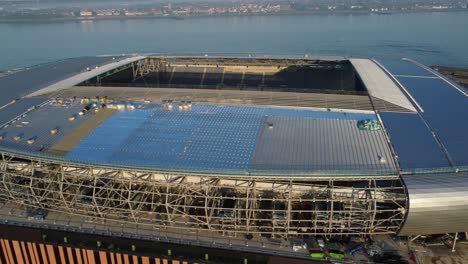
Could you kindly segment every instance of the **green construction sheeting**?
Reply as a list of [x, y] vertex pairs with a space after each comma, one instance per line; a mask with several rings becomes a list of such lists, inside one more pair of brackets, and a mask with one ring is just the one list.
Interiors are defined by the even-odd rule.
[[359, 130], [372, 131], [381, 130], [382, 128], [380, 124], [377, 120], [369, 119], [364, 119], [366, 120], [361, 120], [357, 122], [357, 126]]

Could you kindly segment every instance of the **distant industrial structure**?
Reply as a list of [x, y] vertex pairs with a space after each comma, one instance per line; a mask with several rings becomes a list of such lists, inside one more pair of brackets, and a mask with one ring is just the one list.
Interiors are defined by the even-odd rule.
[[468, 165], [468, 124], [468, 91], [428, 67], [409, 59], [393, 61], [337, 57], [252, 57], [126, 55], [76, 58], [36, 66], [0, 77], [0, 140], [1, 168], [0, 199], [11, 213], [0, 216], [6, 224], [152, 240], [279, 255], [297, 255], [293, 248], [294, 241], [307, 241], [314, 237], [361, 237], [372, 235], [413, 236], [467, 231]]

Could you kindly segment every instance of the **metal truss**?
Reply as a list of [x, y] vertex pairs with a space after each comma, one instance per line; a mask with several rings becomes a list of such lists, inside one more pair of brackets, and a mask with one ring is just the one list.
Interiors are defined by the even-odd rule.
[[[315, 59], [291, 59], [285, 58], [281, 59], [263, 58], [240, 58], [194, 57], [160, 57], [148, 57], [135, 63], [131, 64], [133, 76], [133, 81], [134, 81], [151, 73], [165, 72], [172, 66], [178, 65], [179, 66], [187, 66], [198, 67], [211, 65], [212, 66], [264, 66], [271, 67], [300, 66], [315, 65], [316, 67], [322, 63], [327, 63], [326, 61], [322, 61]], [[111, 74], [104, 76], [105, 78]]]
[[77, 215], [84, 215], [103, 220], [109, 220], [153, 226], [163, 230], [167, 228], [185, 230], [209, 230], [233, 236], [258, 235], [266, 237], [286, 238], [313, 235], [353, 235], [376, 234], [396, 234], [402, 225], [407, 211], [407, 194], [399, 177], [335, 178], [318, 177], [302, 179], [219, 175], [197, 175], [143, 171], [101, 167], [32, 158], [3, 152], [0, 161], [0, 199], [21, 203], [28, 206], [49, 209]]
[[146, 58], [133, 65], [133, 72], [132, 70], [133, 76], [133, 81], [135, 81], [140, 78], [144, 76], [153, 72], [166, 72], [167, 64], [166, 60], [164, 59], [160, 59]]

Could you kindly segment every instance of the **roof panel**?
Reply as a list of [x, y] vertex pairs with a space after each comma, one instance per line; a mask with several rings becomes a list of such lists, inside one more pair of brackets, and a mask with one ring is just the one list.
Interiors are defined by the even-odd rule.
[[468, 147], [468, 142], [467, 138], [468, 132], [468, 97], [445, 81], [441, 79], [413, 78], [403, 77], [398, 77], [399, 81], [416, 99], [425, 111], [420, 115], [425, 119], [432, 130], [440, 139], [456, 165], [463, 166], [468, 166], [468, 157], [467, 153]]
[[132, 111], [115, 114], [111, 117], [103, 124], [94, 130], [76, 147], [69, 152], [66, 157], [67, 160], [73, 160], [91, 162], [109, 161], [116, 150], [124, 146], [124, 142], [145, 122], [151, 113], [150, 111]]
[[[160, 104], [151, 104], [145, 109], [139, 109], [117, 113], [97, 128], [66, 156], [66, 160], [148, 168], [179, 170], [206, 171], [233, 171], [245, 173], [252, 169], [251, 164], [260, 131], [265, 124], [265, 120], [272, 117], [291, 118], [298, 120], [306, 119], [312, 122], [318, 120], [328, 120], [340, 123], [350, 123], [356, 131], [356, 120], [375, 118], [375, 115], [364, 113], [350, 113], [274, 108], [228, 106], [195, 104], [190, 111], [179, 111], [176, 103], [173, 111], [162, 109]], [[367, 146], [367, 144], [382, 146], [382, 138], [365, 138], [369, 140], [356, 142], [361, 138], [350, 138], [339, 141], [345, 145]], [[292, 166], [271, 166], [270, 170], [281, 168], [285, 170], [293, 169], [295, 160], [301, 160], [299, 151], [295, 156], [289, 159]], [[332, 127], [324, 133], [342, 133], [335, 138], [342, 136], [348, 137], [348, 133], [335, 131], [341, 127]], [[376, 155], [382, 152], [390, 165], [393, 161], [388, 153], [388, 148], [383, 150], [379, 148]], [[311, 134], [316, 140], [321, 141], [320, 136]], [[330, 164], [326, 169], [333, 170], [337, 169]], [[325, 166], [310, 167], [309, 169], [325, 168]], [[280, 141], [287, 143], [287, 139], [281, 137]], [[383, 132], [376, 132], [372, 133], [381, 136]], [[360, 156], [367, 155], [364, 150]], [[348, 155], [347, 159], [352, 159], [352, 155]], [[362, 168], [371, 168], [371, 166], [363, 166]], [[322, 164], [327, 164], [326, 158]], [[351, 169], [357, 166], [347, 166]]]
[[49, 99], [43, 98], [26, 98], [13, 103], [8, 105], [3, 108], [0, 109], [0, 126], [1, 126], [26, 112], [29, 109], [33, 107], [41, 104], [47, 101]]
[[[5, 147], [11, 149], [15, 149], [23, 151], [38, 152], [46, 152], [51, 146], [83, 123], [91, 114], [80, 116], [76, 114], [83, 108], [78, 102], [61, 106], [51, 102], [30, 112], [25, 116], [17, 120], [13, 123], [0, 129], [0, 133], [4, 138], [0, 143], [0, 147]], [[72, 115], [77, 117], [72, 123], [67, 119]], [[50, 133], [52, 129], [57, 129], [57, 133], [54, 135]], [[28, 139], [34, 139], [34, 143], [28, 144]], [[20, 140], [15, 140], [15, 136], [20, 136]]]
[[[374, 131], [363, 131], [358, 129], [356, 120], [311, 119], [291, 117], [273, 117], [269, 116], [266, 120], [258, 142], [252, 164], [252, 170], [297, 170], [304, 171], [327, 170], [364, 170], [375, 171], [394, 170], [393, 158], [382, 130]], [[269, 123], [273, 124], [273, 128], [267, 127]]]
[[423, 68], [422, 68], [407, 60], [378, 60], [379, 64], [380, 63], [388, 70], [394, 75], [413, 76], [431, 77], [435, 77], [437, 76]]
[[171, 111], [158, 108], [147, 110], [136, 110], [132, 112], [122, 112], [118, 113], [94, 131], [66, 156], [67, 160], [85, 161], [169, 169], [195, 169], [200, 170], [211, 169], [244, 170], [248, 168], [262, 120], [262, 109], [212, 106], [206, 105], [194, 105], [191, 111]]
[[347, 112], [341, 111], [317, 111], [301, 109], [296, 109], [274, 108], [264, 108], [263, 112], [265, 116], [271, 116], [294, 117], [310, 118], [323, 119], [329, 119], [350, 120], [354, 120], [371, 119], [375, 118], [375, 114], [368, 111], [364, 112]]
[[421, 168], [449, 167], [450, 165], [443, 152], [419, 115], [410, 113], [379, 113], [382, 119], [395, 151], [399, 158], [399, 162], [401, 169], [406, 170]]
[[130, 63], [138, 61], [144, 58], [144, 56], [136, 56], [109, 62], [91, 69], [78, 73], [69, 76], [65, 76], [61, 79], [31, 93], [27, 96], [40, 96], [47, 93], [54, 93], [61, 90], [66, 89], [79, 84], [85, 81], [115, 69], [126, 65], [130, 65]]
[[[61, 80], [72, 76], [86, 70], [87, 67], [92, 67], [112, 61], [112, 57], [82, 57], [80, 58], [73, 58], [47, 64], [41, 65], [5, 76], [0, 78], [0, 92], [2, 95], [0, 98], [0, 106], [4, 105], [15, 99], [25, 96], [37, 90]], [[120, 59], [125, 57], [118, 57], [115, 59]]]
[[367, 89], [369, 93], [369, 95], [402, 107], [414, 112], [416, 112], [416, 110], [412, 104], [403, 93], [400, 89], [386, 73], [378, 66], [372, 61], [367, 59], [350, 59], [350, 61], [358, 73], [360, 77]]

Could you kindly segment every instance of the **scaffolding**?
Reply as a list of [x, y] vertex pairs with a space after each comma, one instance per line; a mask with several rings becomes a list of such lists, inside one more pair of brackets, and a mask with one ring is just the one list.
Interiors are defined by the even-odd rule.
[[317, 177], [306, 179], [260, 177], [215, 175], [197, 175], [133, 170], [68, 163], [57, 160], [50, 160], [17, 155], [10, 153], [2, 153], [0, 170], [2, 181], [0, 188], [0, 199], [19, 203], [35, 208], [43, 208], [73, 215], [84, 215], [98, 219], [153, 226], [162, 229], [167, 228], [191, 231], [207, 230], [237, 237], [255, 235], [271, 238], [305, 237], [311, 235], [345, 235], [396, 234], [403, 223], [408, 206], [406, 191], [399, 177], [395, 176], [327, 178]]

